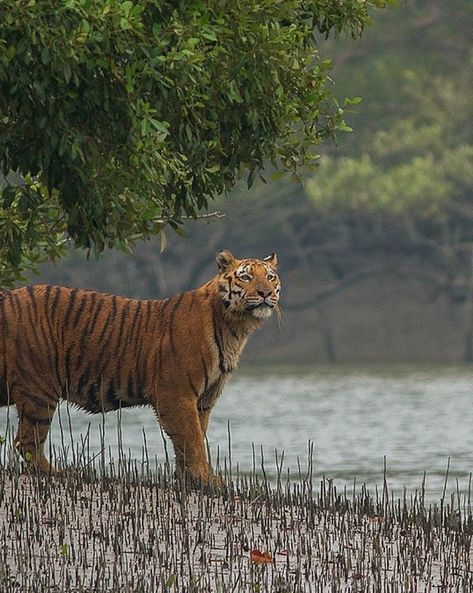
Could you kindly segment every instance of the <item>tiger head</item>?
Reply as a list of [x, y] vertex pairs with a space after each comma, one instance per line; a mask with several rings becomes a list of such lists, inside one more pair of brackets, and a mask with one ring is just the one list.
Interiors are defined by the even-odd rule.
[[273, 311], [279, 312], [278, 306], [280, 291], [280, 281], [276, 272], [277, 258], [274, 253], [263, 260], [253, 259], [237, 260], [227, 249], [217, 252], [216, 260], [219, 268], [218, 281], [218, 290], [225, 308], [228, 313], [262, 320], [270, 316]]

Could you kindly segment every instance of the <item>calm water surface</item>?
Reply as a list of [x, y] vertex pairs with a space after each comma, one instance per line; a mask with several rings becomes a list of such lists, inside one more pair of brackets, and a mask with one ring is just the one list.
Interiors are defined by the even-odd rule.
[[[427, 495], [432, 499], [439, 498], [443, 490], [448, 457], [450, 465], [447, 493], [459, 488], [462, 493], [468, 492], [470, 474], [473, 470], [473, 370], [465, 368], [354, 368], [332, 367], [309, 369], [279, 368], [252, 370], [240, 369], [226, 387], [212, 414], [208, 436], [212, 457], [228, 458], [230, 433], [232, 463], [244, 472], [260, 467], [262, 446], [266, 471], [271, 477], [276, 474], [275, 451], [284, 452], [284, 471], [298, 476], [298, 467], [307, 468], [308, 441], [314, 444], [314, 466], [316, 482], [324, 476], [333, 479], [340, 488], [346, 485], [351, 492], [355, 476], [358, 485], [365, 483], [371, 488], [382, 486], [384, 458], [386, 458], [388, 486], [398, 494], [406, 487], [410, 493], [421, 487], [425, 470]], [[143, 458], [143, 428], [150, 456], [164, 462], [163, 438], [149, 407], [122, 411], [122, 447], [138, 460]], [[100, 452], [102, 418], [71, 409], [72, 438], [77, 442], [89, 431], [90, 454]], [[117, 455], [117, 414], [112, 413], [105, 416], [107, 455]], [[70, 442], [69, 422], [66, 407], [61, 405], [63, 435], [56, 416], [52, 430], [52, 443]], [[7, 422], [6, 407], [0, 410], [0, 434], [4, 434]], [[17, 422], [12, 408], [9, 421]]]

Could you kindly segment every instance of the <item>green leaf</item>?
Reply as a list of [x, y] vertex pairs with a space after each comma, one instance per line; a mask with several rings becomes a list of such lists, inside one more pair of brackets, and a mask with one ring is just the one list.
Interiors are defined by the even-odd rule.
[[156, 217], [161, 215], [162, 210], [161, 206], [152, 206], [152, 207], [145, 211], [143, 215], [145, 219], [149, 220], [150, 219], [155, 219]]
[[163, 227], [160, 231], [160, 253], [163, 253], [165, 250], [167, 246], [167, 237], [164, 229]]
[[174, 230], [177, 235], [183, 238], [186, 238], [188, 235], [185, 229], [181, 227], [176, 227]]
[[71, 79], [72, 73], [71, 65], [70, 62], [66, 61], [64, 61], [63, 64], [63, 72], [66, 83], [69, 83]]
[[362, 98], [360, 97], [355, 97], [351, 98], [345, 98], [344, 100], [344, 104], [345, 106], [354, 105], [360, 104], [362, 102]]
[[166, 588], [171, 588], [174, 584], [176, 581], [176, 576], [175, 574], [171, 574], [167, 580], [166, 583]]
[[127, 18], [130, 14], [131, 10], [133, 7], [133, 2], [127, 0], [123, 2], [122, 2], [120, 6], [120, 7], [122, 11], [125, 15]]
[[50, 51], [48, 47], [43, 47], [41, 51], [41, 60], [44, 66], [50, 63]]
[[6, 208], [10, 208], [12, 205], [16, 195], [17, 190], [15, 187], [11, 186], [7, 186], [7, 187], [3, 189], [2, 193], [3, 203], [3, 207]]

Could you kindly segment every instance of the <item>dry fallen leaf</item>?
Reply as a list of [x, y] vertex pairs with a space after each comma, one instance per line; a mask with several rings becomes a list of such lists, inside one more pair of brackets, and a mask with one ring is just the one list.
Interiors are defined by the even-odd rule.
[[250, 553], [250, 558], [252, 562], [257, 563], [265, 564], [268, 563], [272, 563], [272, 555], [267, 552], [263, 552], [257, 549], [253, 549]]

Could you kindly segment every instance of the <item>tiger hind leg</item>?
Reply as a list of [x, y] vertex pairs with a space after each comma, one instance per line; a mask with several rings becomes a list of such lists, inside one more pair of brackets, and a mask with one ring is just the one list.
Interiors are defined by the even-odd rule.
[[18, 431], [15, 440], [16, 447], [25, 461], [40, 472], [54, 474], [62, 472], [49, 463], [44, 454], [44, 444], [48, 435], [52, 419], [57, 405], [56, 401], [47, 400], [43, 401], [31, 402], [30, 398], [23, 398], [22, 402], [17, 404], [17, 408], [19, 419]]

